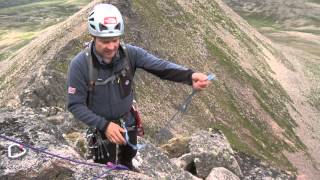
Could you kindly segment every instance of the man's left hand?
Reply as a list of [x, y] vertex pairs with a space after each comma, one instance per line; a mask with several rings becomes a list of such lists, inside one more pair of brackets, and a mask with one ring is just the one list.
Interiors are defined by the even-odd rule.
[[192, 83], [193, 81], [192, 85], [195, 90], [202, 90], [208, 87], [210, 83], [209, 79], [208, 81], [208, 76], [206, 74], [200, 73], [193, 73], [192, 76]]

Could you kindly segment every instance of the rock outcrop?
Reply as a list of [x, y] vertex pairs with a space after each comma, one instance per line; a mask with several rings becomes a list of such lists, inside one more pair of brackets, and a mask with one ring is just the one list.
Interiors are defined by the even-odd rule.
[[189, 153], [183, 155], [174, 161], [182, 168], [187, 170], [189, 168], [193, 165], [195, 167], [195, 171], [196, 175], [202, 178], [206, 178], [210, 173], [213, 168], [218, 167], [224, 167], [240, 177], [242, 177], [242, 173], [240, 168], [234, 156], [233, 150], [232, 150], [230, 145], [226, 139], [224, 135], [220, 134], [219, 132], [215, 133], [209, 133], [205, 131], [201, 131], [196, 133], [191, 137], [188, 145]]
[[[0, 146], [1, 153], [0, 172], [0, 179], [75, 179], [88, 179], [96, 177], [102, 177], [116, 179], [184, 179], [188, 180], [205, 179], [213, 179], [221, 177], [237, 179], [245, 177], [248, 174], [248, 179], [257, 177], [262, 178], [265, 176], [255, 176], [256, 171], [251, 171], [251, 173], [243, 173], [235, 157], [235, 154], [224, 135], [220, 132], [214, 132], [200, 131], [189, 137], [184, 138], [180, 141], [170, 141], [180, 143], [172, 146], [177, 148], [182, 146], [186, 148], [184, 153], [179, 157], [170, 159], [168, 155], [163, 151], [144, 139], [140, 137], [139, 142], [146, 145], [143, 149], [139, 151], [133, 162], [136, 167], [141, 171], [139, 173], [128, 171], [111, 171], [104, 167], [96, 167], [101, 165], [95, 164], [91, 161], [84, 158], [86, 146], [81, 143], [74, 145], [68, 142], [74, 142], [73, 138], [77, 136], [84, 138], [84, 129], [78, 122], [71, 118], [67, 119], [74, 125], [67, 129], [58, 128], [63, 124], [59, 123], [61, 116], [48, 116], [48, 114], [36, 112], [32, 109], [27, 107], [23, 107], [15, 110], [5, 109], [0, 109], [0, 124], [1, 128], [0, 133], [1, 137]], [[28, 145], [27, 154], [16, 159], [12, 159], [8, 158], [8, 146], [14, 143], [2, 138], [6, 137]], [[19, 153], [19, 149], [13, 149], [14, 154]], [[71, 129], [77, 128], [78, 134]], [[260, 172], [262, 168], [255, 167]], [[280, 177], [290, 177], [287, 174]], [[63, 133], [69, 131], [68, 135]]]
[[258, 159], [240, 152], [234, 152], [225, 136], [219, 131], [200, 131], [195, 133], [190, 137], [180, 137], [172, 139], [166, 144], [160, 147], [171, 157], [171, 161], [181, 168], [192, 173], [195, 176], [205, 179], [213, 179], [217, 178], [226, 179], [262, 179], [266, 178], [275, 179], [295, 179], [294, 175], [287, 172], [284, 172], [278, 169], [274, 168]]
[[[130, 179], [157, 179], [161, 178], [178, 179], [195, 179], [190, 173], [179, 168], [170, 162], [169, 158], [156, 147], [142, 139], [141, 142], [147, 146], [139, 152], [134, 163], [142, 170], [140, 174], [129, 172], [111, 171], [107, 173], [108, 169], [103, 168], [92, 165], [85, 165], [71, 162], [71, 160], [75, 160], [86, 163], [91, 163], [80, 155], [81, 147], [76, 147], [76, 150], [70, 146], [64, 138], [63, 133], [59, 127], [50, 121], [46, 121], [47, 117], [42, 114], [38, 114], [31, 109], [24, 107], [15, 111], [2, 109], [0, 113], [0, 124], [1, 128], [0, 135], [3, 137], [8, 137], [15, 140], [29, 145], [33, 148], [64, 157], [70, 160], [58, 158], [30, 148], [25, 156], [15, 159], [8, 159], [8, 146], [14, 143], [1, 138], [0, 144], [1, 155], [0, 174], [0, 179], [30, 179], [34, 178], [59, 179], [90, 179], [93, 177], [105, 175], [117, 179], [129, 178]], [[14, 154], [19, 153], [19, 150], [13, 149]], [[52, 119], [58, 116], [50, 117]], [[69, 121], [75, 121], [71, 119]]]

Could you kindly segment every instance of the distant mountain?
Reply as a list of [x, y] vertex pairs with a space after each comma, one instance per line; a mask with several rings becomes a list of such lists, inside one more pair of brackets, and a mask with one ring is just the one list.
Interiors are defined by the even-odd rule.
[[256, 23], [261, 26], [279, 26], [287, 28], [295, 28], [304, 27], [304, 30], [318, 30], [318, 33], [320, 33], [319, 27], [320, 27], [320, 0], [270, 0], [266, 1], [252, 0], [224, 0], [225, 4], [226, 3], [236, 11], [246, 18], [249, 22]]
[[[262, 33], [273, 41], [274, 46], [286, 56], [293, 68], [292, 71], [276, 71], [277, 76], [279, 81], [289, 94], [295, 104], [295, 108], [301, 113], [295, 116], [293, 112], [289, 113], [295, 117], [296, 121], [299, 125], [296, 129], [297, 134], [303, 139], [309, 149], [308, 151], [315, 157], [319, 157], [320, 147], [318, 138], [320, 137], [319, 131], [320, 127], [318, 121], [320, 114], [320, 22], [320, 0], [270, 0], [266, 1], [250, 0], [224, 0], [228, 5], [236, 11], [253, 26], [257, 28]], [[303, 179], [304, 173], [311, 174], [318, 170], [311, 171], [305, 169], [305, 164], [311, 164], [320, 167], [319, 161], [313, 162], [304, 160], [300, 157], [291, 156], [291, 161], [296, 163], [298, 168], [302, 172], [301, 178]], [[319, 179], [316, 177], [310, 177], [306, 179]]]
[[74, 13], [90, 1], [90, 0], [61, 1], [59, 0], [45, 0], [47, 1], [39, 0], [0, 0], [0, 61], [4, 60], [8, 57], [13, 54], [22, 47], [31, 41], [38, 33], [42, 31], [46, 28], [54, 24], [61, 22]]

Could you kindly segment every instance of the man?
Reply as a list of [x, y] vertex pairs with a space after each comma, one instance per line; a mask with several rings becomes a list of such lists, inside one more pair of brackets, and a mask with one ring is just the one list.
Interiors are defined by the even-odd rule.
[[[112, 162], [122, 164], [133, 170], [132, 159], [136, 154], [136, 150], [128, 145], [124, 136], [125, 130], [120, 121], [122, 118], [127, 128], [134, 127], [128, 133], [131, 144], [136, 144], [137, 134], [134, 115], [131, 110], [133, 99], [131, 83], [136, 68], [141, 68], [163, 79], [184, 83], [193, 86], [194, 89], [201, 90], [207, 87], [209, 83], [207, 75], [200, 73], [196, 73], [191, 70], [167, 61], [158, 58], [150, 54], [142, 48], [130, 45], [122, 45], [119, 40], [124, 33], [124, 24], [121, 13], [115, 6], [108, 4], [99, 4], [94, 7], [88, 18], [88, 29], [93, 38], [89, 48], [89, 53], [84, 51], [79, 53], [70, 63], [68, 75], [68, 109], [76, 118], [82, 121], [92, 128], [96, 128], [103, 138], [108, 140], [107, 146], [103, 151], [103, 156], [99, 158], [94, 159], [95, 162], [100, 163]], [[92, 88], [89, 83], [90, 79], [89, 74], [89, 68], [86, 59], [90, 52], [93, 63], [98, 70], [96, 86]], [[101, 85], [97, 86], [98, 82], [106, 82]], [[108, 81], [109, 77], [114, 77], [112, 81]], [[131, 68], [126, 68], [128, 63]], [[119, 146], [119, 153], [117, 148]]]

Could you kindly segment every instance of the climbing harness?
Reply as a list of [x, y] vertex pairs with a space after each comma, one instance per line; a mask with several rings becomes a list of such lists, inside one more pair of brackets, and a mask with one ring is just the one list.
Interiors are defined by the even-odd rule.
[[[101, 132], [94, 128], [88, 128], [86, 133], [86, 137], [88, 145], [88, 153], [86, 157], [89, 159], [98, 160], [100, 160], [106, 158], [104, 152], [109, 158], [109, 154], [107, 146], [109, 142], [109, 140], [105, 138], [102, 138], [102, 136]], [[128, 132], [131, 131], [135, 130], [138, 128], [136, 126], [128, 127], [126, 127], [125, 122], [123, 118], [119, 119], [121, 127], [125, 130], [125, 132], [124, 137], [126, 141], [126, 144], [130, 146], [133, 150], [140, 150], [144, 148], [146, 144], [139, 144], [135, 145], [130, 142]], [[117, 143], [116, 145], [116, 165], [118, 161], [118, 159], [119, 146]]]

